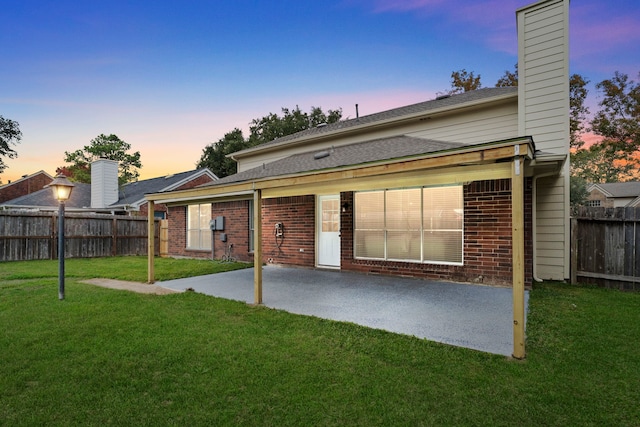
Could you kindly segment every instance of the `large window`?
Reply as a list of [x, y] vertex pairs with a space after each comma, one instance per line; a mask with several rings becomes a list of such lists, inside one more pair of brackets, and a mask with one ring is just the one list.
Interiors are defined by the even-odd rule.
[[187, 249], [202, 250], [211, 250], [212, 236], [209, 223], [211, 219], [211, 204], [200, 204], [196, 205], [189, 205], [187, 212]]
[[463, 264], [463, 195], [461, 186], [447, 186], [406, 189], [360, 192], [355, 193], [354, 254], [356, 258], [405, 261], [430, 263]]

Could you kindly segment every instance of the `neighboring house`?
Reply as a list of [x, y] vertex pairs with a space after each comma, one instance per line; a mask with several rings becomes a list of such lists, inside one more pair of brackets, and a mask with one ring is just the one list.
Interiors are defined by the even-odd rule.
[[587, 198], [586, 205], [592, 207], [604, 207], [608, 208], [627, 207], [640, 207], [640, 182], [634, 181], [627, 182], [590, 184], [587, 189], [589, 194]]
[[[161, 191], [184, 190], [215, 181], [217, 177], [208, 169], [201, 169], [169, 175], [161, 177], [128, 183], [118, 188], [118, 163], [111, 160], [101, 159], [92, 163], [92, 184], [75, 183], [69, 200], [65, 204], [66, 212], [84, 212], [107, 213], [147, 216], [147, 202], [144, 197], [145, 194]], [[50, 211], [57, 210], [58, 204], [49, 188], [44, 188], [37, 191], [0, 204], [0, 209]], [[166, 218], [166, 206], [160, 205], [154, 205], [154, 216], [161, 218]]]
[[[234, 258], [256, 262], [256, 296], [259, 291], [261, 261], [275, 264], [514, 286], [514, 290], [537, 279], [563, 280], [569, 277], [569, 157], [568, 0], [545, 0], [517, 10], [519, 50], [519, 86], [511, 88], [487, 88], [320, 126], [230, 155], [238, 164], [238, 173], [197, 188], [148, 194], [147, 201], [168, 205], [170, 255], [211, 257], [222, 256], [231, 244]], [[152, 263], [149, 276], [153, 282]]]
[[4, 185], [0, 185], [0, 203], [2, 203], [25, 195], [30, 194], [43, 188], [53, 181], [53, 177], [44, 171], [40, 171], [30, 175], [25, 175], [21, 178], [13, 182]]

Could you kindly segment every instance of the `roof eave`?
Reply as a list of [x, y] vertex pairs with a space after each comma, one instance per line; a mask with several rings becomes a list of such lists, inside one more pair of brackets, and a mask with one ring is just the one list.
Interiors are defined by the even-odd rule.
[[394, 125], [400, 125], [408, 121], [423, 120], [460, 111], [473, 109], [495, 103], [497, 104], [505, 102], [518, 96], [517, 91], [500, 95], [467, 102], [463, 104], [442, 107], [397, 117], [393, 117], [381, 120], [373, 123], [367, 122], [344, 129], [338, 129], [317, 135], [310, 135], [285, 141], [281, 143], [273, 143], [268, 146], [260, 145], [226, 155], [226, 157], [236, 161], [240, 158], [248, 156], [260, 152], [264, 153], [279, 150], [285, 147], [293, 146], [301, 144], [307, 144], [333, 138], [337, 136], [343, 137], [365, 132], [368, 133], [373, 130]]
[[[271, 186], [270, 182], [284, 181], [323, 174], [338, 172], [347, 172], [362, 169], [376, 170], [382, 167], [386, 170], [388, 166], [394, 167], [409, 162], [432, 161], [436, 159], [451, 156], [458, 158], [466, 157], [466, 162], [459, 163], [460, 166], [489, 163], [517, 156], [521, 156], [528, 160], [535, 159], [535, 147], [531, 137], [527, 136], [463, 147], [415, 156], [384, 160], [364, 164], [351, 165], [313, 171], [306, 171], [282, 175], [266, 177], [256, 179], [213, 186], [199, 187], [193, 189], [162, 193], [145, 194], [146, 200], [162, 203], [177, 203], [196, 200], [212, 200], [220, 197], [241, 196], [248, 197], [256, 189], [267, 188]], [[499, 156], [484, 156], [486, 150], [500, 151]]]

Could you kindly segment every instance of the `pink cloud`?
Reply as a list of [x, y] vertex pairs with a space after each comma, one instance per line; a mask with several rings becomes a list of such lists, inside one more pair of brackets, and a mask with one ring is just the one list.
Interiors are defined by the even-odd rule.
[[640, 42], [640, 18], [638, 12], [625, 7], [613, 8], [607, 2], [595, 2], [591, 3], [573, 2], [570, 8], [571, 41], [572, 57], [579, 58], [597, 54], [602, 55], [634, 55]]
[[616, 17], [606, 21], [599, 21], [578, 23], [572, 26], [571, 34], [573, 43], [572, 46], [574, 55], [579, 56], [601, 52], [615, 51], [620, 49], [622, 46], [636, 44], [640, 41], [640, 23], [637, 18], [631, 17]]
[[601, 142], [603, 138], [599, 135], [589, 132], [587, 132], [581, 136], [582, 141], [584, 141], [584, 148], [587, 148], [594, 144]]

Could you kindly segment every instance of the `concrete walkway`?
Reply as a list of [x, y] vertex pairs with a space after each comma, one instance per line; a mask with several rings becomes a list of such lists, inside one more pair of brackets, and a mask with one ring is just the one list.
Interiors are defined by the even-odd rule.
[[[508, 356], [513, 353], [512, 292], [510, 288], [504, 288], [383, 276], [367, 275], [347, 272], [266, 266], [263, 270], [263, 304], [268, 307], [284, 310], [288, 312], [347, 322], [453, 345]], [[179, 290], [191, 288], [198, 292], [217, 297], [253, 303], [253, 268], [224, 273], [160, 282], [159, 286]], [[529, 292], [525, 292], [525, 304], [528, 305]]]

